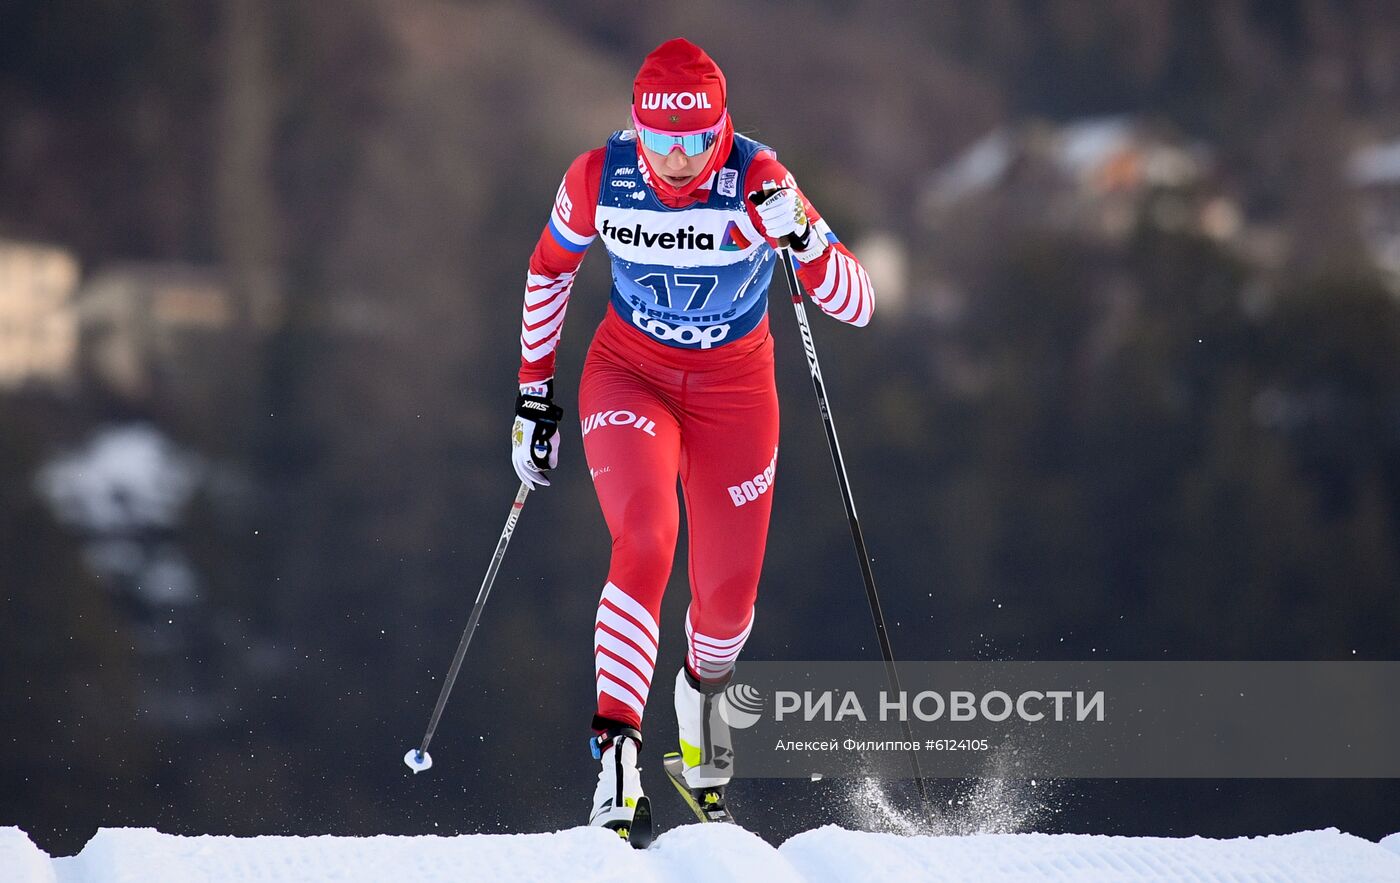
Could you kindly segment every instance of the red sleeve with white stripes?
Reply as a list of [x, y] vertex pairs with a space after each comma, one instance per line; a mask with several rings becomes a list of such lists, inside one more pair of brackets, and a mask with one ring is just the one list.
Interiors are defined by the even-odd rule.
[[820, 258], [807, 264], [798, 263], [797, 275], [804, 288], [822, 311], [838, 320], [858, 327], [865, 326], [870, 321], [874, 307], [873, 288], [866, 272], [852, 253], [841, 243], [833, 242]]
[[600, 148], [579, 156], [569, 167], [559, 188], [550, 217], [530, 258], [522, 318], [520, 384], [535, 383], [551, 379], [555, 370], [555, 352], [559, 343], [572, 284], [588, 247], [596, 236], [594, 215], [599, 192], [605, 149]]
[[[808, 263], [797, 262], [797, 275], [804, 288], [822, 311], [843, 322], [857, 326], [865, 326], [871, 320], [874, 307], [873, 287], [866, 272], [854, 255], [842, 244], [811, 203], [797, 186], [795, 180], [770, 151], [762, 151], [751, 163], [745, 180], [745, 194], [780, 187], [790, 187], [797, 190], [802, 200], [813, 235], [821, 235], [829, 245], [818, 257]], [[761, 231], [762, 227], [755, 207], [749, 204], [750, 219]], [[770, 240], [770, 245], [777, 249], [778, 243]]]

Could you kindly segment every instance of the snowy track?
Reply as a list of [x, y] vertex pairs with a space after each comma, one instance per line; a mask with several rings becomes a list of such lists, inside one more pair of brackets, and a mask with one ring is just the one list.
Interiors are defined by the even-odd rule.
[[634, 851], [605, 831], [581, 828], [546, 834], [439, 837], [177, 837], [146, 829], [103, 829], [74, 857], [50, 859], [18, 828], [0, 828], [0, 878], [9, 883], [236, 883], [243, 881], [336, 881], [340, 883], [458, 883], [477, 880], [586, 880], [590, 883], [672, 881], [760, 880], [764, 882], [899, 880], [958, 881], [1176, 881], [1400, 883], [1400, 833], [1377, 844], [1332, 829], [1281, 836], [1232, 840], [1137, 838], [1080, 835], [994, 834], [959, 837], [913, 837], [848, 831], [830, 826], [800, 834], [776, 849], [750, 833], [733, 827], [692, 825], [666, 832], [647, 852]]

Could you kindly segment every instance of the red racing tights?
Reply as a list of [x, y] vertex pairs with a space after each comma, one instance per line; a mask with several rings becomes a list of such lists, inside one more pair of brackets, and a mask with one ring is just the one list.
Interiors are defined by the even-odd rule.
[[679, 476], [686, 507], [691, 601], [686, 620], [688, 670], [699, 679], [715, 683], [726, 680], [750, 631], [771, 509], [779, 423], [773, 367], [773, 345], [766, 318], [743, 339], [715, 349], [680, 349], [653, 342], [609, 310], [591, 345], [584, 367], [579, 397], [585, 455], [612, 541], [611, 563], [595, 622], [594, 653], [598, 716], [593, 725], [600, 730], [611, 721], [639, 728], [654, 672], [659, 640], [658, 618], [677, 543], [680, 517], [675, 483]]

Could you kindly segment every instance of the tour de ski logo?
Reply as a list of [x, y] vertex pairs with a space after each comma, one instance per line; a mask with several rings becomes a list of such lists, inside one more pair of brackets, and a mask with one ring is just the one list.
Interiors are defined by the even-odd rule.
[[737, 194], [738, 170], [731, 168], [725, 168], [720, 170], [718, 174], [717, 189], [721, 196], [733, 197]]
[[747, 684], [733, 683], [726, 689], [718, 705], [718, 712], [722, 720], [732, 728], [739, 729], [746, 729], [754, 725], [761, 718], [766, 699], [759, 690]]

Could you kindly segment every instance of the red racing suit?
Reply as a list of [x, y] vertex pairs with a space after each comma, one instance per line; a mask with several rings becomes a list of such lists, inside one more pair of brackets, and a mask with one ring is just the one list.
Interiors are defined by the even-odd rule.
[[[612, 556], [594, 627], [597, 730], [616, 723], [639, 728], [655, 668], [659, 639], [658, 616], [678, 537], [677, 477], [682, 485], [688, 526], [691, 603], [686, 617], [687, 669], [701, 681], [724, 682], [750, 632], [772, 501], [777, 458], [778, 410], [765, 297], [777, 257], [746, 194], [796, 184], [770, 148], [737, 134], [726, 160], [690, 198], [664, 201], [652, 187], [631, 132], [620, 132], [571, 163], [529, 264], [522, 329], [521, 386], [550, 380], [574, 276], [590, 243], [601, 234], [612, 263], [611, 303], [589, 349], [579, 390], [580, 415], [585, 455], [612, 541]], [[809, 224], [829, 245], [818, 258], [797, 267], [797, 275], [821, 310], [851, 324], [865, 325], [873, 312], [873, 291], [865, 271], [803, 196]]]

